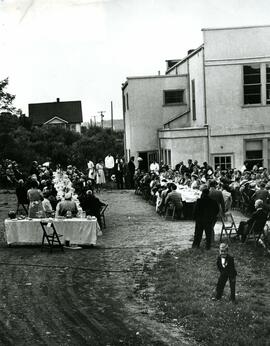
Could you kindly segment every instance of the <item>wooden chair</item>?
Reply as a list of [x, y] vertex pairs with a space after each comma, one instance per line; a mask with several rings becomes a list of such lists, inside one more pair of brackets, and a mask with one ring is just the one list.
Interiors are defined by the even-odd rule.
[[105, 212], [108, 206], [108, 204], [107, 204], [103, 206], [100, 213], [101, 227], [101, 228], [105, 229], [106, 227], [105, 216]]
[[44, 245], [45, 247], [45, 241], [47, 241], [51, 253], [54, 246], [60, 247], [63, 252], [64, 250], [63, 246], [60, 240], [60, 237], [62, 237], [62, 235], [58, 234], [53, 223], [52, 222], [48, 222], [42, 221], [40, 223], [42, 227], [43, 231], [43, 235], [42, 239], [41, 250], [42, 252]]
[[220, 237], [220, 242], [222, 242], [223, 233], [224, 234], [225, 234], [227, 238], [227, 240], [231, 241], [231, 236], [234, 231], [237, 236], [237, 228], [232, 214], [231, 213], [227, 213], [223, 216], [222, 214], [221, 219], [222, 225]]
[[[168, 216], [171, 216], [171, 221], [172, 220], [174, 220], [175, 216], [176, 208], [174, 204], [172, 203], [168, 203], [168, 206], [167, 204], [165, 214], [165, 218], [166, 220]], [[171, 211], [171, 215], [170, 214]]]

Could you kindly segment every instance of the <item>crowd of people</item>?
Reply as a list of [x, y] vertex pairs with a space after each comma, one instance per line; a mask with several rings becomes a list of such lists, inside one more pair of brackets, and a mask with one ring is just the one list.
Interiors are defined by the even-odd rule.
[[[70, 165], [63, 169], [59, 164], [53, 169], [48, 162], [41, 164], [34, 160], [27, 175], [19, 171], [17, 163], [13, 162], [7, 162], [8, 172], [9, 184], [16, 189], [16, 194], [19, 205], [24, 208], [30, 218], [39, 217], [48, 217], [52, 216], [61, 217], [67, 217], [81, 216], [81, 211], [84, 211], [86, 216], [90, 215], [96, 217], [101, 226], [101, 220], [100, 214], [102, 207], [106, 205], [95, 195], [97, 187], [88, 176], [90, 172], [82, 172], [74, 166]], [[13, 171], [13, 167], [17, 167], [17, 171]]]
[[[214, 227], [217, 220], [222, 217], [225, 218], [227, 213], [233, 208], [238, 208], [247, 216], [251, 216], [250, 220], [246, 223], [250, 228], [256, 219], [259, 225], [262, 219], [266, 222], [270, 209], [270, 177], [267, 169], [254, 165], [251, 170], [247, 169], [247, 163], [246, 161], [241, 169], [230, 169], [222, 170], [219, 166], [214, 169], [206, 161], [200, 166], [196, 160], [189, 159], [186, 166], [182, 160], [173, 170], [162, 163], [152, 162], [149, 172], [137, 169], [134, 177], [135, 183], [135, 193], [142, 194], [144, 198], [151, 201], [156, 206], [156, 212], [162, 215], [166, 215], [168, 209], [173, 207], [175, 216], [181, 219], [186, 217], [185, 208], [192, 206], [192, 210], [189, 214], [195, 221], [195, 229], [193, 247], [199, 247], [202, 237], [203, 231], [205, 231], [206, 237], [206, 248], [210, 249], [214, 236]], [[194, 203], [185, 203], [183, 197], [186, 191], [193, 196], [195, 196]], [[249, 230], [244, 228], [244, 233], [241, 225], [239, 233], [243, 242]], [[257, 206], [262, 210], [260, 213]]]

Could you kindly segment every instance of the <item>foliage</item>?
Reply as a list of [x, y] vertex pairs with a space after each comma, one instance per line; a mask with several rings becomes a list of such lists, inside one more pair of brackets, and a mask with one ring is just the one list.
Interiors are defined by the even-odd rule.
[[5, 80], [0, 81], [0, 112], [7, 112], [16, 113], [16, 109], [12, 104], [15, 98], [15, 95], [13, 95], [5, 91], [6, 88], [8, 84], [8, 78], [4, 79]]
[[100, 127], [84, 128], [81, 134], [62, 128], [51, 126], [33, 127], [29, 118], [24, 115], [20, 109], [16, 109], [12, 104], [16, 96], [7, 93], [5, 90], [8, 84], [8, 77], [0, 82], [0, 160], [7, 159], [18, 161], [23, 171], [29, 171], [32, 161], [35, 160], [41, 163], [49, 161], [55, 165], [59, 163], [64, 166], [71, 164], [75, 165], [81, 169], [87, 168], [87, 161], [90, 159], [95, 162], [99, 159], [103, 159], [109, 153], [123, 155], [123, 132], [109, 129], [104, 129]]
[[[268, 345], [270, 333], [270, 307], [269, 258], [265, 257], [263, 250], [247, 245], [243, 247], [237, 243], [230, 245], [230, 250], [235, 258], [236, 266], [238, 273], [236, 287], [238, 304], [234, 305], [229, 300], [229, 284], [227, 283], [224, 296], [221, 301], [212, 301], [218, 276], [218, 271], [216, 267], [217, 247], [209, 251], [191, 249], [179, 252], [168, 252], [161, 256], [158, 263], [150, 274], [154, 282], [157, 308], [163, 313], [163, 319], [173, 322], [190, 330], [198, 341], [208, 345]], [[148, 276], [148, 285], [150, 281]]]

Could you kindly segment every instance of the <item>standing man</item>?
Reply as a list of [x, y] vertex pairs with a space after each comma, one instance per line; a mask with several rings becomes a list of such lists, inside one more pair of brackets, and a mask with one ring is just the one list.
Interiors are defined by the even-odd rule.
[[105, 158], [105, 163], [104, 161], [106, 172], [106, 173], [108, 180], [110, 180], [113, 173], [114, 165], [115, 167], [115, 162], [114, 158], [111, 154], [110, 152]]
[[218, 203], [209, 197], [209, 190], [207, 186], [203, 185], [201, 189], [202, 193], [201, 198], [197, 200], [195, 211], [195, 229], [194, 240], [192, 246], [194, 248], [199, 248], [202, 237], [203, 231], [205, 231], [206, 237], [206, 248], [208, 251], [211, 247], [211, 238], [212, 228], [213, 223], [216, 219], [219, 211]]
[[132, 189], [134, 189], [134, 177], [135, 171], [134, 156], [131, 156], [129, 161], [128, 164], [128, 187]]
[[123, 160], [118, 157], [118, 155], [116, 156], [115, 165], [115, 172], [117, 185], [117, 189], [123, 189]]

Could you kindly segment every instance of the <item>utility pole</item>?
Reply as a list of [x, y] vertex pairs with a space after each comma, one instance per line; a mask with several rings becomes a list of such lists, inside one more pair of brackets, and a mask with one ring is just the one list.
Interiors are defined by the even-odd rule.
[[113, 101], [111, 101], [111, 128], [113, 131]]
[[101, 119], [101, 126], [103, 129], [103, 122], [104, 114], [103, 113], [107, 112], [105, 111], [101, 111], [97, 112], [100, 113]]

